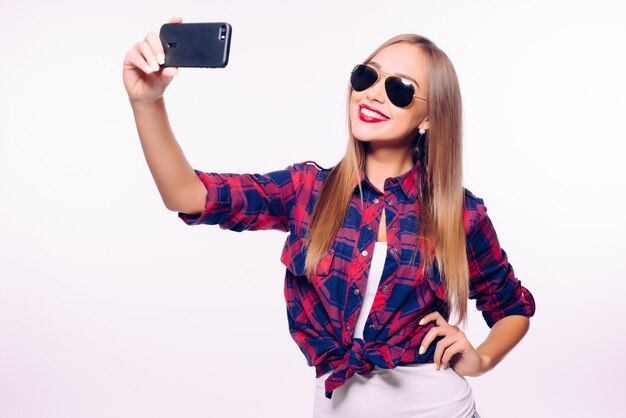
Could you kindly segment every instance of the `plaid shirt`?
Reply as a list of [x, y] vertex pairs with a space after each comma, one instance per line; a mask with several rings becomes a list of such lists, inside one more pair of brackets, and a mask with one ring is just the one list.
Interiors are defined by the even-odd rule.
[[[289, 331], [310, 365], [315, 367], [317, 377], [334, 370], [325, 383], [326, 397], [331, 399], [333, 390], [341, 386], [355, 373], [366, 375], [376, 367], [389, 368], [412, 363], [432, 363], [436, 343], [444, 337], [437, 337], [422, 356], [418, 352], [421, 342], [434, 323], [418, 325], [419, 320], [430, 312], [439, 311], [446, 320], [450, 318], [449, 306], [436, 265], [431, 273], [422, 274], [419, 251], [413, 264], [408, 264], [415, 249], [415, 236], [418, 225], [417, 175], [421, 161], [416, 162], [412, 169], [400, 176], [385, 179], [384, 191], [378, 190], [361, 170], [364, 206], [362, 210], [356, 181], [347, 217], [327, 255], [322, 259], [310, 283], [304, 276], [306, 246], [304, 238], [311, 212], [323, 181], [330, 171], [319, 166], [314, 161], [305, 161], [265, 174], [206, 173], [194, 170], [207, 189], [206, 209], [200, 214], [177, 213], [187, 225], [210, 224], [235, 231], [276, 229], [289, 232], [280, 258], [286, 267], [285, 290]], [[476, 300], [476, 305], [490, 328], [500, 319], [509, 315], [534, 316], [535, 299], [516, 277], [505, 252], [501, 247], [483, 201], [465, 188], [463, 213], [470, 275], [469, 297]], [[381, 280], [361, 338], [353, 338], [354, 328], [361, 308], [383, 208], [386, 216], [388, 250]]]

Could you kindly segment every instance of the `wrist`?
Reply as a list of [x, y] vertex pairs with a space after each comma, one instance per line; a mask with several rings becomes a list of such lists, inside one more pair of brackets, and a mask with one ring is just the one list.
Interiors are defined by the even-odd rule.
[[478, 352], [481, 362], [481, 369], [480, 374], [483, 374], [492, 369], [492, 360], [488, 355]]
[[154, 109], [154, 108], [162, 105], [164, 101], [162, 96], [158, 98], [153, 100], [141, 100], [133, 99], [129, 98], [129, 103], [130, 101], [131, 107], [135, 110], [139, 110]]

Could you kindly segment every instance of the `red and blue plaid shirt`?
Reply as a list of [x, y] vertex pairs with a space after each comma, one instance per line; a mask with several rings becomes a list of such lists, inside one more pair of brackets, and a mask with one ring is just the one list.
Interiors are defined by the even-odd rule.
[[[206, 207], [201, 214], [177, 214], [187, 225], [210, 224], [234, 231], [274, 229], [289, 232], [280, 259], [286, 265], [285, 295], [290, 333], [318, 377], [329, 371], [333, 371], [325, 383], [326, 397], [331, 399], [333, 390], [341, 386], [356, 373], [363, 375], [370, 373], [374, 367], [389, 368], [412, 363], [432, 363], [436, 343], [444, 337], [437, 337], [422, 356], [418, 352], [421, 342], [434, 323], [418, 325], [419, 320], [430, 312], [439, 311], [446, 320], [450, 318], [449, 305], [436, 267], [428, 274], [419, 274], [420, 254], [416, 254], [416, 261], [409, 264], [415, 248], [415, 235], [418, 228], [417, 176], [421, 162], [417, 162], [412, 169], [400, 176], [386, 179], [383, 191], [378, 190], [361, 170], [364, 206], [362, 210], [357, 182], [345, 221], [328, 253], [319, 264], [315, 275], [309, 283], [305, 276], [306, 245], [304, 238], [312, 210], [323, 181], [330, 171], [319, 166], [314, 161], [305, 161], [265, 174], [206, 173], [194, 170], [207, 189]], [[505, 252], [501, 247], [483, 201], [465, 188], [464, 219], [470, 275], [470, 299], [474, 299], [490, 329], [501, 318], [511, 315], [533, 316], [535, 312], [535, 299], [516, 277]], [[382, 276], [363, 331], [363, 338], [354, 338], [353, 333], [361, 307], [383, 208], [386, 215], [387, 254]]]

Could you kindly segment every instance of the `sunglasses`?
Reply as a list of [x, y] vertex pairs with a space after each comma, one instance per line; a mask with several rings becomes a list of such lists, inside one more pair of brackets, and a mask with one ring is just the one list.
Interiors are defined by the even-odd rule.
[[426, 102], [427, 100], [421, 97], [414, 95], [415, 91], [413, 83], [407, 79], [392, 75], [365, 64], [358, 64], [352, 69], [350, 80], [352, 88], [356, 91], [363, 91], [375, 85], [380, 80], [380, 73], [386, 77], [385, 84], [385, 91], [391, 103], [398, 107], [403, 108], [408, 106], [412, 102], [413, 98], [418, 98]]

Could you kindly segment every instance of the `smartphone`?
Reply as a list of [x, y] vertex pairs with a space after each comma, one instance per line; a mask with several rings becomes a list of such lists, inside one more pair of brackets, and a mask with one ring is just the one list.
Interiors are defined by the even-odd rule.
[[166, 61], [159, 67], [185, 67], [208, 68], [223, 68], [228, 64], [232, 26], [225, 22], [193, 23], [165, 24], [161, 26], [159, 35], [162, 43]]

